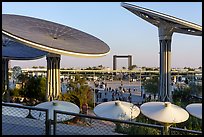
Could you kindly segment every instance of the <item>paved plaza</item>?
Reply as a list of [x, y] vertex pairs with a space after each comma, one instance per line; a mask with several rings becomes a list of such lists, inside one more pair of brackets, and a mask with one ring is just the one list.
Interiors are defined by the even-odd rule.
[[[139, 82], [131, 82], [123, 81], [123, 88], [127, 91], [125, 92], [121, 92], [119, 89], [119, 88], [121, 85], [121, 81], [107, 81], [107, 88], [111, 87], [111, 90], [106, 89], [96, 88], [95, 89], [95, 100], [96, 104], [103, 103], [105, 98], [105, 101], [113, 101], [112, 95], [114, 92], [114, 100], [119, 100], [119, 98], [125, 99], [121, 101], [125, 101], [130, 102], [128, 98], [130, 95], [131, 92], [131, 103], [136, 104], [142, 104], [142, 103], [144, 100], [142, 96], [141, 95], [141, 91], [140, 93], [141, 88], [139, 84]], [[93, 83], [94, 82], [90, 82], [89, 85], [93, 88], [94, 88]], [[129, 93], [128, 89], [129, 90], [130, 88], [130, 93]], [[114, 91], [112, 91], [113, 88]], [[119, 91], [116, 91], [117, 90]]]
[[[45, 135], [45, 121], [43, 120], [32, 119], [26, 118], [17, 117], [5, 115], [2, 115], [2, 135]], [[108, 122], [92, 119], [91, 124], [88, 126], [71, 125], [59, 123], [56, 126], [56, 135], [121, 135], [113, 130], [115, 129], [115, 124], [111, 122]], [[53, 126], [51, 126], [51, 133], [53, 136]]]

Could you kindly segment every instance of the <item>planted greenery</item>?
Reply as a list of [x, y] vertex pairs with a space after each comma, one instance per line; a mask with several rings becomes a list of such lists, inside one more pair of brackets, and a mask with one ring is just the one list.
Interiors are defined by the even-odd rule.
[[149, 93], [156, 94], [158, 93], [159, 85], [159, 81], [158, 76], [154, 77], [151, 77], [151, 78], [144, 81], [143, 84], [145, 91]]
[[[155, 128], [151, 127], [143, 126], [126, 124], [116, 123], [116, 127], [115, 130], [116, 132], [125, 134], [130, 135], [160, 135], [161, 133], [160, 129]], [[135, 120], [137, 122], [144, 123], [153, 124], [157, 124], [157, 122], [147, 118], [144, 115], [140, 114], [139, 115]]]
[[[24, 75], [20, 76], [19, 74], [19, 81], [21, 81], [23, 83], [21, 88], [19, 89], [15, 88], [12, 90], [11, 91], [11, 96], [16, 97], [24, 97], [29, 99], [29, 100], [31, 104], [32, 100], [36, 99], [41, 102], [45, 101], [46, 93], [46, 78], [40, 77], [32, 77], [22, 76]], [[21, 79], [22, 78], [24, 79]]]
[[68, 101], [69, 101], [76, 104], [78, 107], [82, 108], [83, 103], [84, 104], [88, 104], [89, 106], [93, 106], [93, 97], [92, 93], [91, 88], [87, 85], [86, 80], [85, 78], [80, 78], [80, 76], [78, 75], [76, 75], [74, 80], [71, 80], [69, 84], [69, 90], [64, 94], [60, 94], [59, 100]]

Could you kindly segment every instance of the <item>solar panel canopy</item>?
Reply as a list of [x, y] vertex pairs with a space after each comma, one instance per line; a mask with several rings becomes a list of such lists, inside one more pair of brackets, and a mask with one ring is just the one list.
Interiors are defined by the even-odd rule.
[[11, 60], [27, 60], [38, 59], [43, 57], [48, 53], [44, 51], [43, 51], [30, 47], [27, 46], [23, 44], [9, 38], [3, 35], [2, 36], [2, 57], [7, 58]]
[[181, 33], [186, 34], [200, 36], [202, 36], [202, 26], [178, 18], [165, 14], [159, 12], [144, 8], [130, 4], [126, 3], [122, 2], [124, 3], [121, 3], [121, 6], [125, 8], [141, 18], [154, 25], [158, 27], [159, 27], [164, 24], [167, 24], [173, 28], [173, 32]]
[[18, 15], [6, 14], [2, 14], [2, 33], [19, 41], [19, 42], [27, 44], [29, 46], [52, 53], [66, 55], [92, 56], [103, 56], [109, 53], [110, 49], [108, 45], [106, 43], [99, 39], [91, 35], [73, 28], [67, 26], [52, 22], [40, 19]]

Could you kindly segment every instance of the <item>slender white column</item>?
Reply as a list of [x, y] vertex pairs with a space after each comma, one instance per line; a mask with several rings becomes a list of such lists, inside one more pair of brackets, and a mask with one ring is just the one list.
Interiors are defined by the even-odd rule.
[[47, 101], [56, 100], [58, 99], [60, 92], [60, 57], [62, 56], [55, 54], [49, 53], [47, 56], [47, 82], [46, 97]]

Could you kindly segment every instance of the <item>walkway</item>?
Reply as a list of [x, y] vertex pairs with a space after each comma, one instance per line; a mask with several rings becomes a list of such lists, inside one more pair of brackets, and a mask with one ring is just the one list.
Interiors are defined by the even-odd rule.
[[[45, 121], [43, 120], [39, 120], [26, 118], [10, 116], [6, 115], [2, 115], [2, 135], [45, 135]], [[59, 123], [57, 123], [56, 130], [56, 135], [121, 135], [118, 133], [114, 132], [115, 126], [115, 124], [111, 122], [107, 121], [98, 120], [92, 119], [91, 120], [87, 118], [88, 123], [90, 120], [90, 124], [85, 126], [81, 125], [71, 125]], [[53, 126], [51, 126], [51, 132], [53, 135]], [[94, 115], [93, 113], [90, 115]]]

